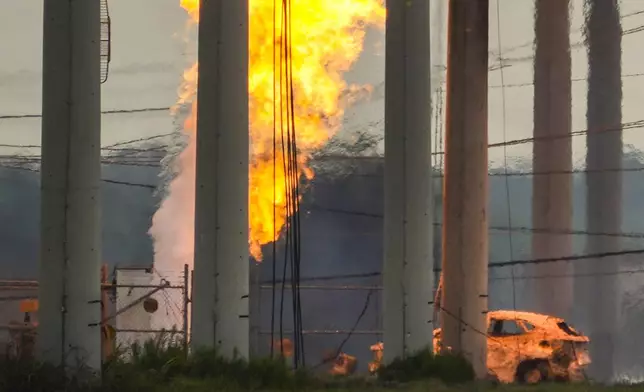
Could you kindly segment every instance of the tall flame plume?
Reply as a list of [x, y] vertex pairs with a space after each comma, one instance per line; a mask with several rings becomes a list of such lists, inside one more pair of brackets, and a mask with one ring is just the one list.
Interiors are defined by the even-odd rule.
[[[314, 173], [307, 164], [312, 153], [324, 145], [340, 128], [347, 95], [357, 86], [348, 86], [343, 79], [343, 74], [350, 69], [361, 54], [367, 26], [383, 27], [386, 15], [382, 0], [296, 0], [290, 6], [293, 27], [289, 35], [292, 57], [292, 74], [295, 110], [294, 119], [298, 145], [299, 167], [303, 176], [311, 180]], [[273, 152], [274, 108], [282, 106], [281, 101], [274, 103], [274, 69], [280, 70], [279, 64], [274, 64], [274, 42], [281, 42], [280, 22], [274, 23], [273, 14], [282, 15], [281, 0], [250, 0], [249, 33], [249, 98], [251, 147], [249, 189], [249, 251], [258, 262], [262, 259], [261, 246], [277, 240], [287, 220], [287, 193], [284, 169], [284, 158], [280, 148]], [[155, 240], [155, 256], [164, 253], [164, 257], [191, 261], [194, 233], [192, 224], [175, 231], [170, 237], [179, 246], [160, 243], [158, 236], [162, 230], [154, 226], [178, 223], [170, 217], [173, 213], [194, 216], [194, 204], [197, 65], [196, 63], [184, 71], [177, 107], [191, 103], [191, 110], [182, 127], [188, 138], [188, 145], [177, 161], [179, 174], [170, 186], [169, 195], [155, 216], [151, 233]], [[192, 25], [199, 22], [199, 0], [180, 0], [181, 7], [188, 12]], [[184, 195], [183, 203], [170, 203], [174, 195]]]

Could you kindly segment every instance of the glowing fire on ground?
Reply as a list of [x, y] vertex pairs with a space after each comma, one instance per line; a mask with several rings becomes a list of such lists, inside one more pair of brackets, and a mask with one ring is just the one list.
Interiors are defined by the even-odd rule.
[[[295, 109], [295, 121], [301, 174], [310, 179], [314, 175], [307, 165], [311, 153], [323, 146], [339, 129], [348, 95], [358, 87], [346, 85], [342, 75], [350, 69], [361, 53], [367, 26], [383, 27], [385, 19], [383, 0], [306, 0], [291, 2], [291, 15], [293, 24], [290, 36], [291, 45]], [[249, 84], [251, 155], [249, 189], [249, 247], [251, 255], [258, 261], [262, 259], [261, 246], [277, 239], [286, 222], [286, 187], [281, 146], [273, 153], [274, 28], [278, 43], [281, 32], [279, 18], [275, 28], [273, 20], [274, 4], [280, 7], [275, 14], [282, 15], [281, 2], [272, 0], [250, 0], [249, 39]], [[159, 237], [164, 229], [157, 227], [163, 224], [177, 225], [177, 219], [186, 220], [185, 216], [194, 217], [194, 199], [197, 63], [184, 71], [177, 107], [191, 102], [191, 111], [182, 128], [190, 140], [177, 162], [179, 174], [170, 186], [169, 194], [154, 218], [151, 234], [155, 239], [155, 265], [159, 258], [191, 261], [194, 231], [192, 220], [166, 234], [175, 245], [162, 243]], [[199, 0], [180, 0], [182, 8], [186, 10], [193, 24], [199, 23]], [[159, 263], [169, 267], [177, 261]], [[173, 197], [183, 200], [172, 202]], [[274, 159], [277, 170], [274, 174]]]

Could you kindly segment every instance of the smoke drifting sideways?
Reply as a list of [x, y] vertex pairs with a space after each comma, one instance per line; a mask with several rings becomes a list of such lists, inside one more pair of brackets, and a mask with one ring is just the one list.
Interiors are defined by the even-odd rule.
[[[164, 190], [161, 203], [157, 211], [152, 218], [152, 224], [148, 234], [153, 238], [154, 250], [154, 268], [156, 275], [153, 280], [160, 284], [162, 279], [175, 286], [183, 284], [182, 270], [184, 265], [188, 266], [189, 271], [193, 271], [194, 257], [194, 227], [195, 201], [194, 197], [195, 177], [196, 142], [194, 134], [183, 134], [184, 140], [176, 138], [175, 143], [170, 149], [167, 156], [162, 162], [163, 169], [161, 175], [164, 182], [162, 186]], [[170, 317], [164, 312], [157, 312], [152, 315], [151, 324], [152, 329], [160, 330], [169, 330], [182, 327], [176, 325], [176, 318]], [[153, 296], [161, 304], [169, 302], [175, 305], [180, 305], [179, 309], [186, 311], [182, 293], [178, 290], [164, 290]], [[180, 128], [176, 134], [181, 135]]]

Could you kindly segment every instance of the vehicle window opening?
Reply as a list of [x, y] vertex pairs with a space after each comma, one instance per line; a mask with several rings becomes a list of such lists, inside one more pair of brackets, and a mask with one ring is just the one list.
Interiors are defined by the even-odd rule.
[[573, 336], [580, 336], [580, 334], [573, 328], [564, 322], [563, 321], [557, 323], [557, 326], [567, 334]]
[[519, 326], [516, 321], [512, 320], [499, 320], [491, 319], [490, 329], [488, 332], [490, 336], [498, 337], [519, 335], [525, 333], [524, 329]]

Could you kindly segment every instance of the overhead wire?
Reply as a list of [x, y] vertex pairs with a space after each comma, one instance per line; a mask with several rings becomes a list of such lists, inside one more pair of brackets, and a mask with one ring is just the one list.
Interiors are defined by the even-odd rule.
[[[616, 271], [606, 272], [584, 273], [553, 274], [537, 275], [527, 275], [519, 276], [514, 279], [518, 280], [537, 280], [556, 279], [567, 278], [588, 277], [607, 276], [630, 275], [644, 273], [644, 268], [640, 269], [633, 269]], [[489, 280], [505, 280], [510, 279], [506, 277], [494, 277]]]
[[[506, 49], [507, 52], [510, 52], [518, 50], [527, 48], [533, 45], [532, 41], [521, 44]], [[644, 26], [640, 26], [633, 28], [622, 31], [622, 35], [627, 35], [639, 32], [644, 31]], [[621, 16], [620, 19], [622, 22], [626, 19], [634, 16], [641, 15], [644, 11], [635, 11], [628, 14]], [[526, 61], [532, 60], [533, 56], [524, 56], [512, 59], [507, 59], [505, 60]], [[571, 45], [571, 47], [580, 47], [584, 46], [584, 42], [576, 42]], [[580, 33], [584, 33], [582, 29], [580, 29], [574, 32]], [[500, 65], [494, 65], [495, 68], [490, 70], [495, 70]], [[501, 50], [501, 48], [498, 49]]]
[[[499, 69], [501, 87], [502, 103], [502, 128], [503, 142], [507, 143], [507, 116], [505, 80], [503, 62], [503, 49], [501, 35], [501, 23], [500, 0], [496, 0], [497, 36]], [[514, 259], [513, 233], [512, 228], [512, 218], [511, 195], [508, 171], [509, 173], [508, 162], [507, 145], [503, 144], [503, 168], [504, 174], [506, 195], [507, 215], [508, 216], [507, 223], [509, 230], [507, 231], [510, 257], [510, 261]], [[510, 267], [512, 295], [512, 307], [515, 312], [517, 308], [516, 301], [516, 286], [514, 266]], [[520, 354], [520, 345], [517, 340], [517, 350]], [[446, 309], [442, 310], [452, 316]], [[459, 323], [463, 324], [462, 319]]]
[[[284, 100], [285, 89], [283, 77], [285, 78], [284, 62], [285, 32], [285, 8], [282, 0], [280, 11], [280, 33], [279, 60], [279, 71], [280, 75], [279, 79], [280, 127], [280, 131], [281, 142], [280, 146], [284, 157], [283, 162], [283, 167], [286, 197], [286, 215], [290, 216], [289, 178], [287, 174], [287, 158], [284, 152], [285, 146], [284, 126], [285, 120], [284, 109], [284, 102], [289, 99]], [[282, 282], [286, 282], [288, 265], [288, 261], [290, 240], [290, 228], [287, 220], [286, 225], [284, 257], [282, 275]], [[280, 340], [284, 343], [284, 314], [285, 308], [284, 306], [286, 287], [283, 283], [281, 287], [280, 304], [280, 321], [279, 325], [280, 331]], [[297, 360], [293, 351], [293, 356], [294, 366], [296, 366]], [[292, 340], [297, 341], [297, 339], [294, 335]], [[277, 151], [273, 153], [276, 155]], [[283, 344], [280, 346], [283, 348]]]
[[[510, 256], [510, 260], [514, 259], [513, 233], [512, 226], [512, 216], [511, 197], [509, 177], [507, 175], [509, 170], [508, 165], [507, 145], [503, 144], [504, 177], [505, 181], [506, 196], [507, 214], [508, 216], [507, 223], [509, 230], [507, 231]], [[501, 86], [502, 104], [502, 127], [503, 141], [507, 142], [507, 126], [506, 99], [505, 82], [503, 66], [502, 65], [499, 69]], [[497, 33], [498, 55], [498, 62], [503, 65], [503, 48], [502, 44], [500, 0], [496, 0]], [[513, 308], [516, 312], [516, 283], [514, 279], [514, 266], [510, 267], [512, 282], [512, 300]]]
[[[129, 186], [156, 190], [157, 186], [156, 185], [139, 183], [123, 181], [101, 178], [101, 181], [107, 183], [119, 185]], [[38, 173], [41, 170], [22, 166], [16, 166], [4, 165], [0, 164], [0, 168], [15, 170], [34, 172]]]
[[[601, 129], [596, 129], [590, 130], [586, 129], [570, 132], [569, 134], [555, 135], [547, 135], [535, 137], [522, 138], [495, 143], [489, 143], [487, 148], [495, 148], [507, 146], [514, 146], [532, 143], [536, 141], [547, 141], [570, 138], [580, 136], [584, 136], [590, 132], [597, 133], [619, 132], [624, 130], [635, 129], [640, 129], [644, 128], [644, 120], [638, 120], [634, 121], [628, 122]], [[367, 160], [371, 159], [372, 160], [382, 159], [382, 156], [378, 155], [369, 156], [349, 155], [327, 154], [322, 157], [328, 159], [330, 158], [352, 160], [353, 159], [358, 160], [362, 159]], [[444, 155], [444, 151], [437, 151], [432, 153], [432, 155]]]
[[[530, 87], [534, 86], [534, 81], [529, 82], [517, 83], [511, 83], [506, 84], [503, 88], [517, 88]], [[626, 78], [643, 77], [644, 73], [638, 73], [623, 74], [621, 78]], [[576, 77], [571, 79], [571, 82], [586, 82], [588, 77]], [[492, 89], [496, 89], [503, 87], [500, 85], [491, 85], [487, 88]]]
[[291, 44], [292, 16], [291, 0], [283, 0], [286, 19], [286, 32], [285, 53], [287, 73], [289, 116], [290, 139], [288, 145], [289, 152], [290, 178], [292, 188], [291, 203], [291, 213], [290, 217], [293, 254], [291, 265], [291, 288], [294, 328], [295, 367], [306, 366], [304, 350], [304, 339], [302, 321], [301, 293], [300, 288], [301, 248], [300, 190], [300, 176], [297, 143], [297, 136], [295, 124], [295, 109], [293, 75], [292, 48]]
[[[153, 107], [124, 109], [113, 109], [102, 111], [102, 114], [128, 114], [149, 112], [172, 111], [174, 107], [170, 106], [165, 106], [163, 107]], [[39, 118], [43, 116], [40, 114], [31, 113], [33, 114], [20, 114], [0, 115], [0, 120], [5, 119], [16, 119]], [[506, 48], [506, 52], [511, 52], [520, 49], [528, 48], [533, 45], [532, 41]], [[623, 35], [627, 35], [643, 31], [644, 30], [644, 26], [638, 26], [633, 28], [627, 29], [622, 32]], [[620, 16], [621, 20], [644, 14], [644, 9]], [[621, 76], [623, 77], [644, 76], [644, 72], [639, 74], [627, 74]], [[505, 87], [510, 87], [529, 86], [534, 84], [532, 83], [525, 83], [527, 84], [513, 85], [508, 85]], [[586, 80], [585, 78], [576, 78], [572, 81], [581, 81]], [[492, 88], [499, 87], [497, 86], [489, 86]], [[497, 57], [501, 57], [500, 53]], [[501, 49], [499, 46], [499, 52]]]
[[[528, 259], [490, 262], [487, 267], [491, 269], [498, 268], [503, 268], [513, 265], [520, 265], [539, 264], [561, 262], [570, 262], [585, 261], [590, 262], [594, 259], [615, 257], [629, 255], [639, 255], [644, 254], [644, 248], [634, 249], [611, 252], [571, 255], [557, 257], [537, 259]], [[301, 282], [324, 281], [328, 281], [363, 278], [377, 278], [382, 276], [381, 272], [374, 271], [365, 273], [345, 274], [327, 275], [323, 276], [305, 277], [300, 278]], [[616, 275], [627, 274], [644, 273], [644, 268], [640, 269], [609, 272]], [[526, 277], [531, 279], [538, 278], [561, 277], [558, 275], [545, 275], [539, 276]], [[577, 274], [565, 275], [563, 276], [595, 276], [591, 273], [581, 275]], [[491, 278], [491, 280], [499, 280], [508, 278], [498, 277], [500, 278]], [[435, 271], [440, 271], [440, 268], [436, 268]]]
[[[535, 275], [520, 275], [515, 277], [516, 280], [531, 280], [550, 279], [572, 277], [586, 277], [610, 275], [630, 275], [644, 273], [644, 268], [632, 269], [608, 272], [590, 273], [557, 274]], [[306, 277], [301, 278], [301, 282], [317, 282], [324, 281], [328, 282], [332, 281], [354, 279], [380, 278], [382, 274], [379, 272], [365, 272], [367, 273], [345, 274], [341, 274], [320, 276]], [[510, 277], [493, 277], [488, 279], [492, 281], [503, 280], [513, 279]], [[261, 284], [269, 284], [271, 281], [266, 281]], [[580, 260], [592, 259], [589, 254], [589, 257]], [[435, 270], [440, 272], [440, 268]]]
[[[171, 110], [171, 107], [150, 107], [146, 108], [122, 109], [115, 109], [102, 111], [101, 114], [111, 115], [116, 114], [129, 114], [150, 112], [169, 111]], [[18, 119], [41, 118], [43, 114], [14, 114], [12, 115], [0, 115], [0, 120], [9, 119]]]
[[[437, 89], [435, 127], [435, 148], [439, 151], [444, 151], [443, 142], [443, 106], [444, 102], [443, 97], [443, 88], [441, 83]], [[434, 272], [434, 288], [433, 292], [434, 304], [437, 305], [440, 301], [442, 286], [442, 274]], [[434, 171], [438, 171], [438, 173], [444, 173], [444, 155], [432, 155], [435, 160]], [[440, 314], [438, 306], [434, 306], [432, 319], [435, 326], [439, 321]], [[441, 205], [434, 200], [434, 215], [439, 216], [442, 212]], [[441, 251], [441, 256], [434, 259], [434, 268], [436, 264], [442, 262], [442, 247], [438, 247]], [[444, 182], [440, 180], [441, 194], [442, 194]]]
[[[644, 119], [624, 123], [601, 129], [595, 129], [591, 130], [585, 129], [574, 131], [564, 135], [548, 135], [536, 137], [531, 137], [505, 141], [497, 143], [492, 143], [488, 144], [488, 148], [493, 148], [522, 145], [532, 143], [536, 141], [546, 141], [583, 136], [590, 132], [597, 133], [617, 132], [634, 129], [640, 129], [644, 128]], [[102, 147], [103, 150], [118, 151], [131, 151], [130, 148], [117, 149], [116, 147], [166, 137], [173, 136], [175, 133], [168, 133], [158, 135], [125, 141]], [[340, 160], [344, 159], [348, 160], [355, 159], [383, 159], [380, 155], [369, 156], [351, 155], [324, 154], [315, 157], [319, 159], [336, 159]], [[36, 145], [2, 144], [0, 147], [15, 148], [39, 148], [42, 146]], [[155, 146], [145, 149], [141, 149], [137, 152], [157, 151], [164, 147], [171, 147], [168, 145], [162, 146]], [[431, 155], [443, 155], [445, 151], [435, 151]]]
[[376, 290], [371, 289], [367, 293], [364, 304], [362, 310], [358, 314], [352, 326], [344, 338], [340, 343], [334, 352], [332, 356], [326, 358], [321, 361], [316, 365], [311, 368], [312, 371], [334, 360], [339, 357], [342, 353], [344, 347], [353, 335], [357, 329], [361, 321], [366, 314], [370, 304], [371, 298], [375, 291]]
[[[277, 159], [276, 155], [277, 149], [277, 91], [276, 87], [277, 83], [276, 60], [277, 41], [276, 36], [277, 6], [276, 0], [273, 0], [273, 27], [272, 36], [273, 48], [273, 87], [272, 91], [273, 107], [273, 132], [272, 149], [273, 155], [272, 159], [273, 191], [273, 204], [272, 208], [273, 238], [277, 238], [277, 229], [276, 206], [275, 202], [277, 199], [276, 189], [277, 183]], [[271, 301], [271, 318], [270, 333], [272, 342], [270, 348], [270, 357], [274, 358], [275, 334], [276, 289], [277, 281], [277, 241], [272, 241], [272, 278]], [[283, 357], [283, 341], [280, 339], [280, 350]]]
[[[515, 227], [492, 226], [488, 229], [497, 231], [532, 232], [548, 234], [571, 235], [598, 236], [618, 237], [638, 239], [644, 239], [644, 233], [632, 232], [592, 232], [584, 230], [543, 229], [515, 226]], [[334, 213], [344, 214], [374, 218], [383, 218], [383, 214], [333, 208], [316, 205], [310, 205], [306, 207], [310, 210], [324, 211]], [[152, 189], [156, 189], [158, 185], [126, 181], [122, 181], [110, 179], [102, 179], [103, 182], [120, 185]], [[32, 167], [11, 165], [0, 159], [0, 168], [33, 172], [40, 172], [40, 170]], [[136, 163], [122, 163], [104, 162], [104, 164], [123, 164], [129, 166], [149, 166]], [[619, 171], [644, 171], [644, 168], [630, 168], [619, 169]], [[508, 173], [508, 176], [526, 176], [534, 173]], [[574, 173], [583, 173], [588, 172], [583, 170], [579, 170]], [[536, 173], [536, 175], [545, 175], [549, 173]], [[440, 222], [435, 222], [434, 225], [440, 226]], [[558, 174], [561, 172], [553, 172]]]
[[[300, 288], [301, 242], [300, 227], [300, 192], [299, 188], [300, 172], [298, 165], [297, 135], [295, 127], [295, 113], [291, 39], [292, 17], [290, 0], [282, 0], [279, 4], [281, 12], [277, 12], [278, 2], [274, 0], [274, 36], [278, 25], [278, 17], [281, 35], [274, 38], [274, 88], [274, 131], [273, 150], [274, 200], [276, 200], [277, 173], [276, 158], [280, 151], [283, 158], [284, 185], [286, 205], [285, 205], [287, 220], [283, 233], [285, 242], [279, 313], [279, 330], [281, 355], [284, 356], [284, 318], [287, 275], [290, 281], [290, 289], [293, 330], [293, 365], [296, 369], [306, 365], [304, 350], [304, 337], [303, 333]], [[273, 246], [273, 311], [271, 333], [274, 334], [274, 326], [276, 274], [276, 245], [274, 241]], [[277, 122], [279, 122], [280, 134], [279, 147], [277, 141]], [[274, 204], [274, 226], [276, 230], [276, 213]], [[275, 81], [279, 83], [279, 96], [277, 90]], [[275, 114], [279, 107], [279, 115]]]
[[[592, 232], [584, 230], [549, 229], [534, 228], [526, 227], [491, 226], [487, 229], [498, 231], [506, 231], [511, 230], [515, 232], [524, 232], [549, 234], [572, 235], [599, 236], [618, 237], [644, 239], [644, 233], [634, 232]], [[352, 215], [378, 219], [383, 219], [384, 215], [381, 213], [373, 213], [324, 207], [315, 205], [308, 205], [309, 210], [324, 211], [334, 213]], [[441, 222], [434, 222], [434, 226], [442, 226]]]
[[[517, 177], [536, 176], [560, 174], [582, 174], [597, 173], [620, 172], [640, 172], [644, 171], [644, 166], [638, 167], [604, 168], [600, 169], [586, 169], [582, 168], [569, 170], [552, 170], [540, 172], [526, 171], [511, 171], [505, 172], [505, 170], [499, 172], [495, 171], [489, 172], [488, 175], [492, 177]], [[111, 156], [105, 156], [101, 159], [103, 164], [158, 167], [162, 158], [154, 156], [144, 156], [140, 157], [134, 156], [127, 156], [113, 155]], [[0, 155], [0, 163], [39, 163], [41, 155], [10, 154], [12, 155]], [[382, 157], [348, 157], [338, 157], [338, 159], [362, 159], [366, 158], [371, 159], [382, 159]], [[354, 174], [361, 177], [381, 177], [382, 174], [375, 175], [363, 174]], [[438, 172], [433, 178], [440, 178], [444, 175]], [[10, 162], [11, 158], [20, 162]]]

